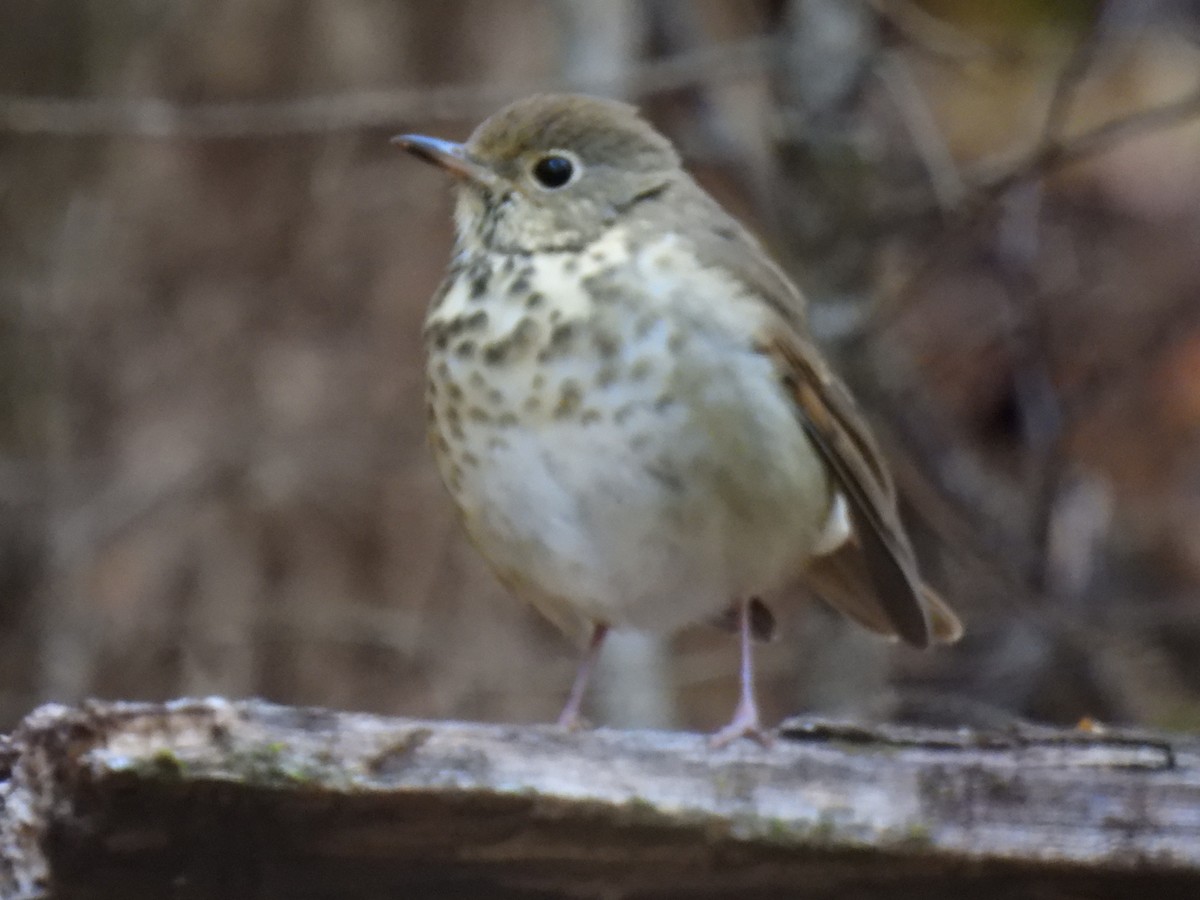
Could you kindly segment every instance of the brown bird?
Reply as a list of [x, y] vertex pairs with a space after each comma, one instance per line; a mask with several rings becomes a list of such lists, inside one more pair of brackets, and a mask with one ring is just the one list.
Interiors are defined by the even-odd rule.
[[962, 630], [954, 614], [921, 581], [887, 467], [855, 404], [808, 336], [801, 294], [751, 235], [689, 177], [672, 145], [626, 104], [583, 96], [541, 94], [512, 104], [483, 122], [464, 145], [411, 134], [394, 139], [401, 147], [455, 176], [457, 242], [448, 275], [431, 303], [426, 323], [429, 429], [437, 463], [472, 539], [505, 585], [567, 631], [591, 637], [559, 723], [576, 725], [591, 666], [610, 627], [671, 632], [702, 621], [733, 621], [742, 640], [741, 698], [731, 723], [714, 737], [718, 745], [743, 735], [765, 740], [754, 695], [751, 638], [770, 631], [773, 619], [758, 597], [800, 579], [831, 605], [868, 628], [919, 647], [957, 640]]

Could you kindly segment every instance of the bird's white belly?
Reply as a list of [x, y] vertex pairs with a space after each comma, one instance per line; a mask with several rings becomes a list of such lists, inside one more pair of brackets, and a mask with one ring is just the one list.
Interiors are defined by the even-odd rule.
[[521, 575], [507, 580], [555, 619], [563, 613], [545, 606], [567, 606], [582, 619], [642, 629], [670, 631], [717, 615], [736, 599], [769, 590], [798, 573], [825, 529], [830, 503], [827, 479], [788, 402], [774, 382], [767, 359], [749, 350], [709, 372], [695, 391], [668, 400], [653, 372], [645, 380], [585, 393], [582, 415], [506, 429], [476, 466], [463, 473], [461, 491], [475, 512], [466, 519], [474, 540], [498, 569]]

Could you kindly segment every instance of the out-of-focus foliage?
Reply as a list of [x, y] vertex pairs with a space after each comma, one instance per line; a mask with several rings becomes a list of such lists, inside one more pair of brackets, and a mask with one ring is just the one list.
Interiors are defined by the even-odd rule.
[[[577, 84], [635, 99], [671, 135], [710, 190], [765, 237], [810, 295], [814, 325], [881, 428], [933, 579], [963, 613], [970, 634], [959, 647], [924, 655], [882, 644], [810, 605], [786, 603], [784, 636], [760, 655], [769, 714], [814, 709], [980, 723], [1019, 714], [1069, 722], [1083, 716], [1190, 728], [1200, 724], [1200, 280], [1200, 20], [1192, 3], [710, 2], [230, 2], [10, 1], [0, 6], [0, 728], [42, 700], [219, 693], [419, 715], [534, 721], [550, 719], [567, 689], [575, 651], [501, 590], [464, 540], [424, 447], [420, 323], [450, 250], [447, 186], [386, 143], [399, 130], [459, 137], [492, 108], [527, 91]], [[602, 704], [664, 725], [713, 726], [732, 704], [736, 649], [726, 635], [698, 629], [662, 646], [635, 647], [600, 686]]]

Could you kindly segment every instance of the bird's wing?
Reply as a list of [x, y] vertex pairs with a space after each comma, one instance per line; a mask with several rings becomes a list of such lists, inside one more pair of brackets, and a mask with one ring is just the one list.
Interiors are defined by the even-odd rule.
[[836, 490], [846, 499], [852, 536], [829, 554], [814, 559], [805, 577], [818, 594], [836, 608], [875, 631], [896, 635], [914, 646], [925, 647], [933, 640], [949, 642], [961, 635], [961, 625], [947, 606], [920, 581], [914, 553], [898, 515], [894, 486], [871, 435], [846, 388], [825, 365], [814, 347], [792, 328], [780, 321], [772, 330], [763, 347], [776, 362], [785, 386], [795, 401], [799, 421], [832, 475]]
[[821, 356], [803, 334], [804, 297], [751, 234], [691, 181], [682, 184], [692, 203], [673, 207], [672, 216], [687, 209], [687, 222], [670, 223], [691, 234], [699, 262], [721, 268], [771, 309], [761, 342], [763, 350], [773, 358], [795, 402], [799, 421], [832, 475], [837, 490], [846, 500], [852, 535], [834, 550], [811, 561], [805, 580], [828, 603], [870, 629], [925, 647], [931, 640], [949, 643], [961, 637], [962, 627], [954, 613], [919, 578], [915, 557], [898, 514], [894, 485], [880, 453], [849, 392], [823, 362]]

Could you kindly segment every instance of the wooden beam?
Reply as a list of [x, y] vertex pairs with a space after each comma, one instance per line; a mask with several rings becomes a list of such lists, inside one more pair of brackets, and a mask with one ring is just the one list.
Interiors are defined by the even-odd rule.
[[0, 898], [375, 898], [385, 896], [776, 896], [857, 898], [1024, 897], [1200, 896], [1200, 740], [1133, 733], [1097, 733], [1026, 728], [990, 733], [794, 722], [768, 750], [747, 741], [713, 752], [702, 735], [598, 730], [571, 734], [544, 727], [415, 721], [214, 699], [163, 704], [90, 703], [80, 708], [52, 706], [35, 711], [0, 748]]

